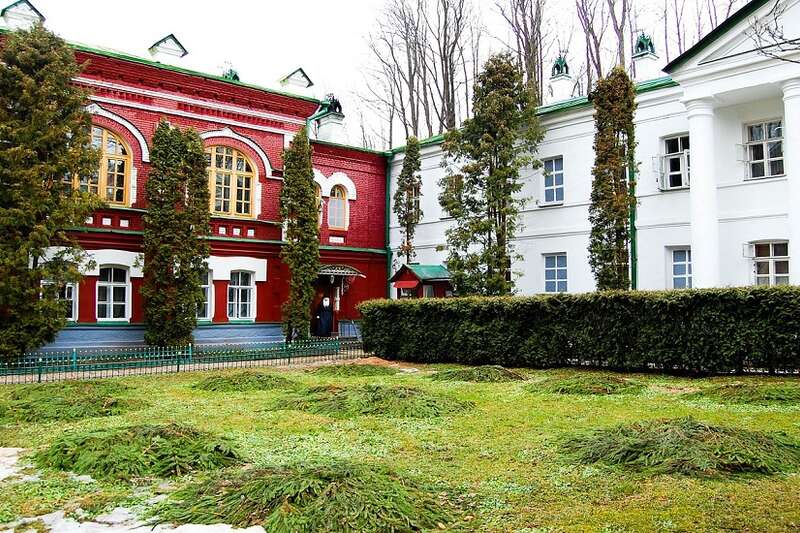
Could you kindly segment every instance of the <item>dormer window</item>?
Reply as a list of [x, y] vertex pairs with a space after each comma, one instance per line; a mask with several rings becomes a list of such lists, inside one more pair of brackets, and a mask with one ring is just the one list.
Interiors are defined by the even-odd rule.
[[169, 34], [151, 45], [148, 50], [153, 57], [158, 58], [161, 56], [169, 56], [177, 58], [182, 58], [188, 54], [187, 50], [173, 34]]

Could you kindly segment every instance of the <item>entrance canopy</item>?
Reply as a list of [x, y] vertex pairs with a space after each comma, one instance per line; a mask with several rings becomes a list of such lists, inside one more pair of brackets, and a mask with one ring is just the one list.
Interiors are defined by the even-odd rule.
[[401, 281], [395, 281], [394, 286], [399, 289], [406, 289], [415, 288], [419, 283], [419, 281], [413, 280], [403, 280]]
[[334, 276], [357, 277], [365, 278], [366, 276], [356, 269], [348, 265], [335, 264], [331, 265], [321, 265], [319, 271], [319, 276]]

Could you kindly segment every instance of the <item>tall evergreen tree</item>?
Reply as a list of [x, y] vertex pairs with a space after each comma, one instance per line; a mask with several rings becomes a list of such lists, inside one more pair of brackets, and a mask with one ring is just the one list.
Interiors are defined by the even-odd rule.
[[146, 187], [148, 210], [144, 217], [144, 280], [141, 292], [145, 300], [145, 339], [148, 344], [167, 346], [183, 345], [192, 342], [192, 334], [197, 322], [197, 310], [204, 297], [201, 285], [206, 275], [209, 246], [206, 237], [210, 234], [209, 191], [205, 157], [202, 140], [194, 129], [180, 130], [163, 121], [157, 127], [152, 141], [151, 170]]
[[520, 195], [521, 190], [520, 169], [526, 166], [539, 167], [540, 163], [535, 157], [538, 143], [542, 137], [542, 130], [536, 115], [535, 94], [524, 81], [520, 68], [509, 54], [499, 54], [489, 58], [474, 87], [473, 104], [473, 118], [464, 121], [462, 128], [447, 133], [443, 147], [449, 172], [439, 183], [443, 191], [438, 198], [445, 211], [454, 218], [454, 224], [446, 233], [449, 253], [447, 265], [459, 294], [505, 295], [514, 291], [511, 263], [515, 256], [512, 241], [520, 225], [519, 212], [525, 201]]
[[415, 255], [413, 242], [416, 227], [423, 215], [419, 205], [420, 191], [422, 182], [420, 172], [421, 165], [420, 158], [420, 147], [418, 139], [411, 135], [407, 140], [402, 169], [397, 181], [397, 186], [394, 196], [393, 210], [398, 219], [402, 240], [400, 248], [400, 253], [405, 256], [407, 264], [411, 262]]
[[288, 339], [304, 339], [310, 337], [311, 307], [314, 295], [314, 285], [319, 273], [319, 207], [315, 188], [311, 158], [312, 150], [304, 127], [294, 137], [289, 147], [284, 153], [284, 177], [280, 200], [281, 215], [285, 225], [285, 243], [280, 255], [290, 271], [290, 283], [289, 300], [283, 304], [284, 331]]
[[633, 120], [636, 107], [634, 85], [623, 68], [618, 66], [614, 68], [608, 76], [598, 81], [589, 98], [595, 108], [595, 137], [594, 144], [595, 158], [589, 215], [591, 230], [589, 248], [589, 261], [599, 290], [630, 289], [629, 259], [630, 235], [631, 228], [630, 215], [635, 206], [635, 133]]
[[[66, 323], [65, 303], [58, 300], [58, 292], [65, 284], [79, 282], [81, 275], [78, 266], [86, 257], [66, 230], [80, 225], [100, 202], [96, 196], [73, 188], [74, 176], [87, 176], [97, 172], [99, 154], [90, 145], [91, 119], [85, 108], [87, 94], [72, 84], [72, 79], [80, 73], [72, 50], [60, 39], [39, 24], [30, 29], [9, 33], [0, 53], [0, 236], [0, 358], [13, 357], [53, 340], [56, 334]], [[52, 246], [61, 247], [59, 252], [53, 253]]]

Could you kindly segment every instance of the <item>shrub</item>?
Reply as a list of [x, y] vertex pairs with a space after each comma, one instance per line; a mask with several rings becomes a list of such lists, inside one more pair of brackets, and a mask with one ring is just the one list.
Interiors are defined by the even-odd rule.
[[269, 532], [406, 532], [437, 529], [453, 518], [429, 488], [419, 486], [379, 466], [332, 463], [254, 469], [233, 475], [224, 475], [191, 485], [177, 492], [155, 509], [159, 522], [204, 524], [227, 523], [239, 529], [261, 524]]
[[376, 376], [393, 375], [399, 372], [398, 369], [389, 367], [367, 364], [339, 364], [337, 365], [325, 365], [309, 370], [313, 374], [322, 376], [343, 377], [355, 377]]
[[175, 424], [157, 426], [144, 425], [94, 431], [87, 433], [67, 434], [58, 438], [49, 446], [35, 455], [34, 460], [40, 466], [86, 474], [98, 479], [114, 479], [129, 480], [133, 478], [179, 476], [190, 472], [213, 469], [232, 464], [238, 461], [239, 457], [227, 439], [220, 438], [188, 427]]
[[274, 408], [298, 410], [328, 416], [334, 418], [350, 418], [358, 416], [383, 416], [395, 418], [428, 418], [460, 413], [473, 408], [472, 403], [408, 387], [390, 387], [372, 384], [352, 387], [328, 386], [316, 386], [279, 399]]
[[800, 445], [781, 434], [774, 435], [741, 429], [708, 425], [689, 417], [679, 419], [647, 421], [578, 433], [564, 442], [562, 446], [563, 451], [582, 463], [599, 463], [653, 473], [683, 474], [691, 476], [714, 476], [724, 474], [751, 473], [770, 474], [778, 472], [796, 470], [800, 463]]
[[624, 394], [637, 392], [644, 388], [642, 384], [616, 376], [596, 373], [582, 373], [562, 378], [557, 377], [549, 378], [541, 382], [532, 384], [527, 387], [531, 392], [541, 392], [559, 394], [602, 395]]
[[800, 344], [796, 341], [800, 330], [800, 287], [752, 287], [652, 292], [644, 291], [614, 291], [527, 297], [378, 300], [361, 303], [362, 330], [365, 348], [384, 358], [430, 363], [495, 364], [509, 367], [555, 367], [583, 365], [633, 371], [646, 370], [700, 373], [742, 371], [750, 369], [773, 370], [800, 370]]
[[13, 389], [7, 401], [0, 403], [0, 421], [31, 422], [72, 421], [86, 418], [118, 415], [135, 408], [141, 407], [141, 403], [117, 397], [129, 389], [125, 386], [113, 381], [70, 381], [72, 382], [25, 385]]
[[470, 368], [445, 370], [437, 372], [430, 376], [432, 380], [443, 381], [489, 382], [505, 382], [527, 380], [525, 376], [517, 372], [495, 365], [487, 365]]
[[736, 382], [712, 386], [684, 396], [690, 399], [707, 399], [719, 403], [755, 404], [762, 405], [788, 405], [800, 403], [800, 384], [786, 383], [750, 383]]
[[251, 372], [238, 372], [236, 373], [211, 375], [192, 385], [192, 388], [200, 390], [222, 392], [242, 392], [247, 391], [270, 390], [292, 386], [293, 382], [281, 376], [267, 373]]

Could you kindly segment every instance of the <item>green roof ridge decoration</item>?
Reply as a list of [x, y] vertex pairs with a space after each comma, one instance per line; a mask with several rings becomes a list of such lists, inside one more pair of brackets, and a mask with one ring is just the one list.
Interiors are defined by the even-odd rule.
[[633, 58], [641, 57], [652, 54], [656, 56], [655, 47], [651, 37], [647, 35], [642, 31], [636, 42], [634, 49]]
[[228, 80], [235, 81], [240, 81], [240, 77], [238, 73], [232, 66], [229, 65], [223, 70], [222, 77]]
[[751, 0], [734, 13], [687, 50], [666, 65], [662, 71], [670, 73], [697, 55], [703, 50], [712, 44], [720, 37], [740, 22], [750, 17], [753, 13], [772, 0]]
[[[149, 52], [154, 55], [158, 50], [161, 45], [170, 43], [171, 41], [176, 45], [180, 52], [180, 56], [179, 54], [178, 57], [185, 57], [188, 53], [187, 49], [186, 49], [173, 33], [171, 33], [157, 41], [151, 45], [148, 49]], [[170, 55], [175, 55], [170, 52], [164, 52], [166, 53], [170, 53]]]
[[562, 51], [558, 56], [554, 62], [551, 71], [551, 79], [554, 79], [569, 76], [569, 67], [564, 53]]
[[5, 17], [7, 12], [22, 4], [27, 5], [29, 9], [35, 13], [39, 17], [40, 22], [44, 22], [46, 20], [44, 16], [30, 1], [26, 0], [18, 0], [7, 6], [0, 11], [0, 17]]

